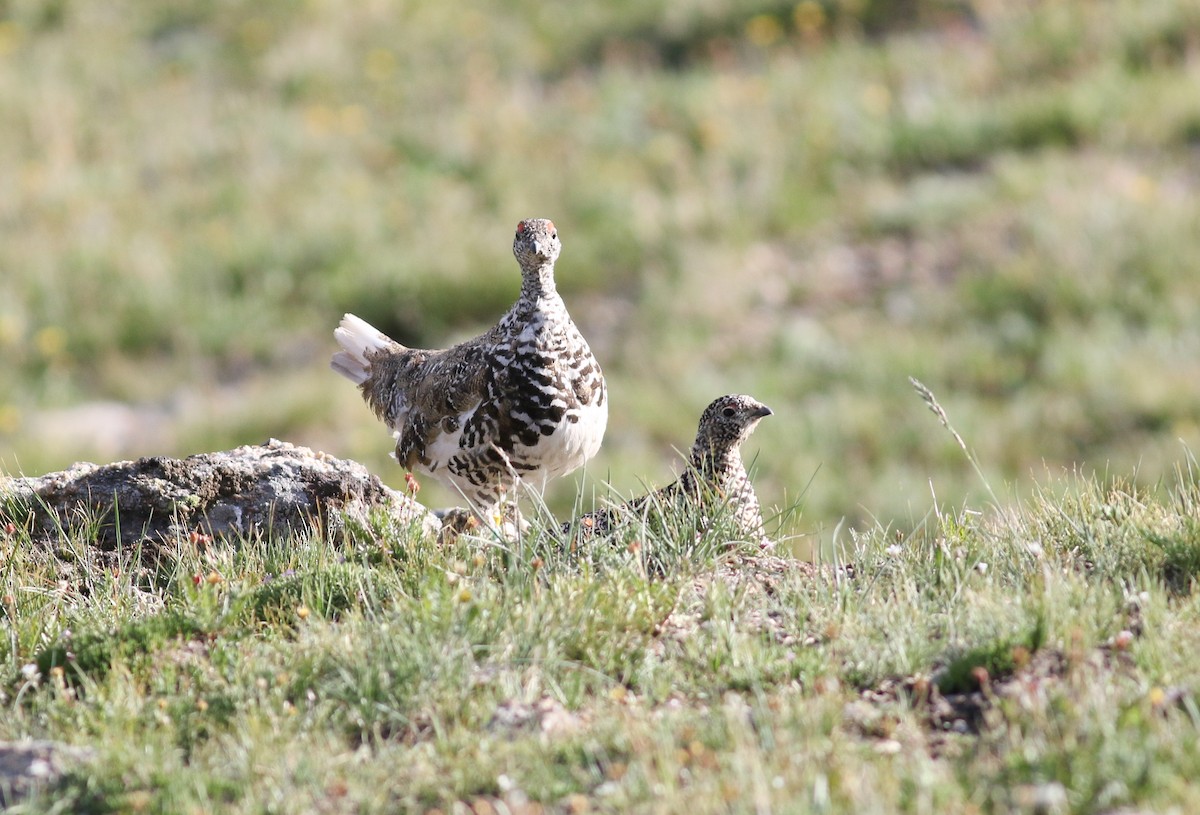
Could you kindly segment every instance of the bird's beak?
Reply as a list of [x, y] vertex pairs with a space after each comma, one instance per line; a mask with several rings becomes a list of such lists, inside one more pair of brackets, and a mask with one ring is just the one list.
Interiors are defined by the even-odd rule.
[[761, 405], [753, 411], [752, 416], [756, 418], [762, 418], [768, 416], [773, 415], [773, 411], [765, 405]]

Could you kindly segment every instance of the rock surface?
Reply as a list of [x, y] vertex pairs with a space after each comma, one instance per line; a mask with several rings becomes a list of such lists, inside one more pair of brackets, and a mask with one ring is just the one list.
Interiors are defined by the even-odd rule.
[[26, 742], [0, 742], [0, 808], [6, 808], [29, 796], [35, 789], [48, 787], [58, 780], [70, 767], [87, 761], [93, 756], [92, 751], [48, 741], [30, 741]]
[[27, 532], [36, 543], [55, 543], [67, 535], [82, 534], [105, 550], [148, 545], [152, 552], [171, 542], [200, 535], [238, 539], [270, 533], [276, 535], [307, 534], [314, 530], [336, 533], [350, 524], [365, 524], [371, 515], [381, 512], [396, 526], [419, 525], [426, 534], [436, 534], [441, 525], [432, 514], [409, 497], [390, 489], [361, 465], [273, 439], [264, 445], [243, 446], [229, 451], [200, 454], [181, 459], [153, 457], [104, 465], [79, 463], [66, 470], [37, 477], [0, 478], [0, 526], [10, 523]]

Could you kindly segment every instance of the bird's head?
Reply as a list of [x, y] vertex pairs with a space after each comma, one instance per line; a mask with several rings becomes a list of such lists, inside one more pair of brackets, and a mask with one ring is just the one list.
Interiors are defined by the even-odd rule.
[[699, 424], [696, 441], [697, 448], [719, 455], [735, 450], [746, 441], [761, 419], [774, 413], [771, 409], [750, 396], [734, 394], [720, 397], [712, 402], [703, 412]]
[[548, 266], [552, 266], [560, 254], [561, 245], [555, 225], [549, 219], [526, 219], [518, 223], [513, 241], [513, 253], [525, 273]]

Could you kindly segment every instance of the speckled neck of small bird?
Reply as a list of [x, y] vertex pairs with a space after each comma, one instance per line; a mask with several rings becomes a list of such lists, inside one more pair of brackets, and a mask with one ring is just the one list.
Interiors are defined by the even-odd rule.
[[533, 300], [540, 298], [558, 296], [554, 276], [554, 263], [551, 259], [535, 267], [523, 269], [521, 293], [522, 298]]
[[719, 474], [723, 476], [740, 472], [745, 470], [740, 451], [736, 444], [731, 446], [698, 439], [693, 446], [691, 453], [691, 465], [698, 472], [705, 475]]

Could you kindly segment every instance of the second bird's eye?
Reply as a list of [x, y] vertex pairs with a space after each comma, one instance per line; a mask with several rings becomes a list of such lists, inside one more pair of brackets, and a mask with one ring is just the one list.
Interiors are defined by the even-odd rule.
[[722, 410], [722, 415], [727, 418], [733, 417], [736, 411], [733, 407], [727, 407]]
[[552, 239], [557, 239], [557, 232], [555, 231], [553, 231], [551, 235], [552, 237]]

